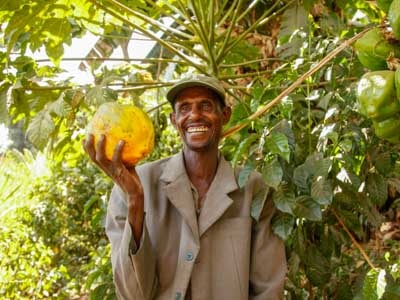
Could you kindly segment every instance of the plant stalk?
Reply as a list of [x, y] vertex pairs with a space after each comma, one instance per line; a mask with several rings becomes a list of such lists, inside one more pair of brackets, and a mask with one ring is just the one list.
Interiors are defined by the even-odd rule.
[[354, 237], [343, 221], [337, 213], [332, 207], [331, 209], [332, 213], [334, 214], [339, 223], [343, 228], [350, 238], [353, 243], [360, 252], [367, 262], [372, 269], [376, 269], [376, 268], [365, 251], [364, 250]]
[[324, 66], [339, 53], [354, 42], [359, 39], [367, 32], [373, 28], [368, 28], [349, 39], [344, 41], [336, 48], [326, 56], [317, 64], [315, 65], [308, 71], [301, 76], [287, 88], [283, 91], [274, 99], [263, 107], [258, 110], [246, 119], [248, 120], [242, 124], [239, 124], [230, 128], [224, 132], [223, 137], [226, 137], [230, 135], [239, 131], [245, 127], [252, 121], [256, 119], [262, 115], [281, 102], [283, 98], [287, 96], [294, 90], [306, 79], [313, 74], [319, 70]]

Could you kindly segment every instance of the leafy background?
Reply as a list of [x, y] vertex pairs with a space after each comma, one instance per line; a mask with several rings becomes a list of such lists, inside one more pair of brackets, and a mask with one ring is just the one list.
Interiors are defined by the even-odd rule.
[[[108, 242], [104, 234], [103, 223], [111, 182], [89, 162], [81, 147], [87, 122], [101, 102], [116, 101], [135, 104], [148, 111], [156, 127], [156, 146], [148, 161], [178, 152], [180, 143], [168, 120], [170, 109], [165, 103], [165, 91], [177, 78], [194, 72], [215, 75], [223, 81], [229, 93], [229, 102], [233, 108], [233, 115], [220, 149], [233, 165], [244, 165], [238, 184], [245, 184], [250, 170], [257, 169], [275, 190], [274, 200], [279, 212], [274, 220], [274, 231], [285, 240], [289, 269], [285, 287], [285, 299], [400, 299], [399, 241], [400, 191], [399, 146], [376, 138], [370, 121], [359, 113], [355, 90], [359, 78], [367, 71], [359, 62], [349, 40], [368, 27], [375, 27], [385, 23], [386, 14], [372, 1], [350, 1], [186, 0], [86, 1], [56, 0], [15, 1], [7, 0], [0, 3], [0, 119], [9, 129], [14, 144], [0, 155], [0, 245], [0, 294], [2, 299], [114, 299]], [[88, 32], [98, 38], [95, 49], [87, 49], [87, 57], [73, 58], [64, 56], [64, 49], [76, 39], [86, 38]], [[126, 50], [134, 32], [157, 43], [144, 59]], [[63, 70], [62, 64], [69, 60], [80, 60], [94, 79], [90, 83], [76, 82], [74, 75]], [[105, 63], [115, 49], [122, 49], [123, 57], [111, 67]], [[39, 51], [45, 51], [47, 58], [40, 60], [34, 56]]]

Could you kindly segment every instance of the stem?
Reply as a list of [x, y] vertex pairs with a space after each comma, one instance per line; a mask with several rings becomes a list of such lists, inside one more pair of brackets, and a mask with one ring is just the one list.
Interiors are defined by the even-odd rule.
[[169, 101], [165, 101], [161, 103], [154, 107], [153, 107], [145, 112], [150, 113], [156, 110], [169, 103]]
[[339, 53], [344, 49], [363, 36], [367, 32], [373, 28], [368, 28], [349, 39], [345, 41], [321, 60], [318, 64], [315, 65], [308, 71], [301, 76], [287, 88], [278, 95], [275, 99], [268, 103], [264, 106], [248, 117], [246, 122], [232, 127], [223, 133], [223, 137], [226, 137], [240, 130], [248, 125], [252, 121], [256, 119], [262, 115], [281, 102], [283, 98], [290, 94], [294, 90], [306, 79], [320, 69], [325, 65]]
[[221, 64], [220, 67], [223, 68], [231, 68], [238, 67], [251, 64], [258, 63], [266, 61], [286, 61], [286, 60], [278, 58], [264, 58], [262, 59], [258, 59], [249, 61], [241, 62], [243, 63], [227, 64]]
[[231, 34], [234, 26], [234, 24], [236, 24], [237, 15], [242, 3], [242, 0], [235, 0], [235, 1], [232, 5], [232, 7], [236, 7], [235, 8], [233, 12], [233, 15], [228, 28], [223, 34], [225, 34], [225, 32], [227, 32], [224, 39], [222, 46], [218, 54], [217, 53], [216, 62], [218, 63], [222, 60], [223, 54], [223, 53], [227, 52], [224, 50], [227, 48], [229, 39], [231, 38]]
[[[116, 58], [94, 57], [87, 57], [77, 58], [71, 57], [73, 58], [62, 58], [61, 61], [114, 61], [128, 61], [126, 62], [135, 61], [141, 62], [156, 63], [178, 63], [180, 64], [187, 63], [179, 60], [168, 59], [162, 58]], [[34, 61], [38, 63], [41, 62], [49, 62], [52, 60], [48, 59], [38, 59]]]
[[248, 77], [255, 76], [272, 73], [275, 70], [263, 70], [263, 71], [247, 73], [232, 75], [228, 75], [220, 76], [219, 79], [229, 79], [244, 78]]
[[345, 231], [349, 236], [354, 245], [355, 245], [365, 259], [372, 269], [376, 269], [376, 268], [371, 261], [369, 257], [361, 246], [356, 240], [343, 221], [337, 213], [332, 207], [331, 209], [332, 213], [334, 214], [339, 223], [343, 228]]
[[238, 37], [234, 39], [234, 41], [221, 51], [219, 57], [218, 55], [217, 61], [219, 61], [235, 46], [246, 37], [248, 33], [252, 31], [259, 26], [270, 20], [272, 18], [276, 16], [282, 11], [286, 9], [289, 6], [296, 0], [292, 0], [284, 6], [273, 13], [269, 16], [268, 16], [275, 7], [275, 6], [279, 4], [279, 0], [272, 5], [270, 9], [266, 11], [263, 15]]
[[106, 1], [110, 2], [117, 7], [121, 8], [123, 11], [128, 12], [134, 16], [144, 21], [149, 24], [158, 28], [165, 33], [169, 34], [169, 32], [171, 32], [186, 39], [190, 39], [194, 37], [190, 35], [174, 28], [170, 27], [147, 16], [143, 14], [142, 14], [136, 10], [134, 10], [115, 0], [108, 0]]
[[[199, 30], [198, 31], [200, 34], [200, 40], [202, 41], [202, 45], [205, 51], [207, 51], [209, 62], [211, 65], [211, 70], [214, 72], [216, 69], [215, 60], [214, 56], [212, 52], [212, 47], [213, 45], [208, 38], [209, 35], [207, 34], [206, 30], [207, 24], [203, 24], [200, 20], [206, 20], [206, 18], [202, 16], [204, 15], [204, 10], [202, 6], [201, 1], [199, 1], [200, 9], [195, 5], [197, 1], [189, 0], [193, 8], [193, 12], [195, 17], [196, 18]], [[211, 14], [214, 12], [210, 12]]]
[[156, 35], [149, 31], [147, 31], [139, 26], [130, 21], [107, 7], [99, 3], [95, 0], [88, 0], [97, 6], [104, 11], [108, 13], [118, 19], [128, 24], [153, 40], [159, 43], [165, 47], [167, 49], [173, 53], [174, 53], [180, 57], [184, 60], [191, 66], [198, 70], [200, 72], [205, 74], [207, 72], [201, 67], [202, 66], [195, 63], [194, 63], [192, 58], [186, 55], [162, 39], [157, 37]]

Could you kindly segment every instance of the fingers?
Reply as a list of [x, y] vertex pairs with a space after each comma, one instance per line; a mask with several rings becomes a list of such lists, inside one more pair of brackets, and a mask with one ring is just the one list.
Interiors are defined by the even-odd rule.
[[85, 151], [90, 157], [93, 161], [94, 159], [95, 161], [96, 153], [94, 146], [94, 138], [92, 134], [89, 134], [87, 138], [82, 141], [83, 147]]
[[112, 162], [115, 163], [119, 164], [120, 162], [122, 165], [122, 154], [123, 148], [125, 144], [125, 141], [121, 140], [120, 139], [116, 146], [114, 150], [113, 156], [112, 158]]
[[108, 160], [105, 154], [105, 149], [106, 139], [104, 134], [101, 134], [97, 143], [96, 152], [96, 161], [103, 165], [104, 163], [105, 165]]

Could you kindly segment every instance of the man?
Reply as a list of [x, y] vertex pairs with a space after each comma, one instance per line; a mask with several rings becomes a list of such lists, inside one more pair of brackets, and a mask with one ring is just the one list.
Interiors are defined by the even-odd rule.
[[106, 159], [104, 153], [104, 138], [99, 141], [99, 152], [95, 153], [92, 136], [85, 144], [85, 148], [91, 159], [111, 177], [116, 184], [111, 194], [106, 223], [106, 231], [111, 243], [113, 273], [118, 298], [143, 300], [158, 299], [228, 300], [261, 299], [282, 299], [286, 269], [286, 263], [283, 242], [272, 233], [270, 221], [274, 211], [269, 189], [265, 185], [257, 172], [252, 173], [244, 188], [239, 188], [237, 181], [239, 171], [232, 169], [230, 165], [221, 155], [218, 149], [223, 127], [229, 120], [231, 111], [225, 102], [225, 90], [216, 79], [199, 75], [179, 81], [168, 91], [167, 98], [174, 109], [169, 118], [178, 131], [183, 142], [183, 150], [174, 156], [132, 168], [125, 167], [121, 161], [122, 142], [117, 146], [112, 162]]

